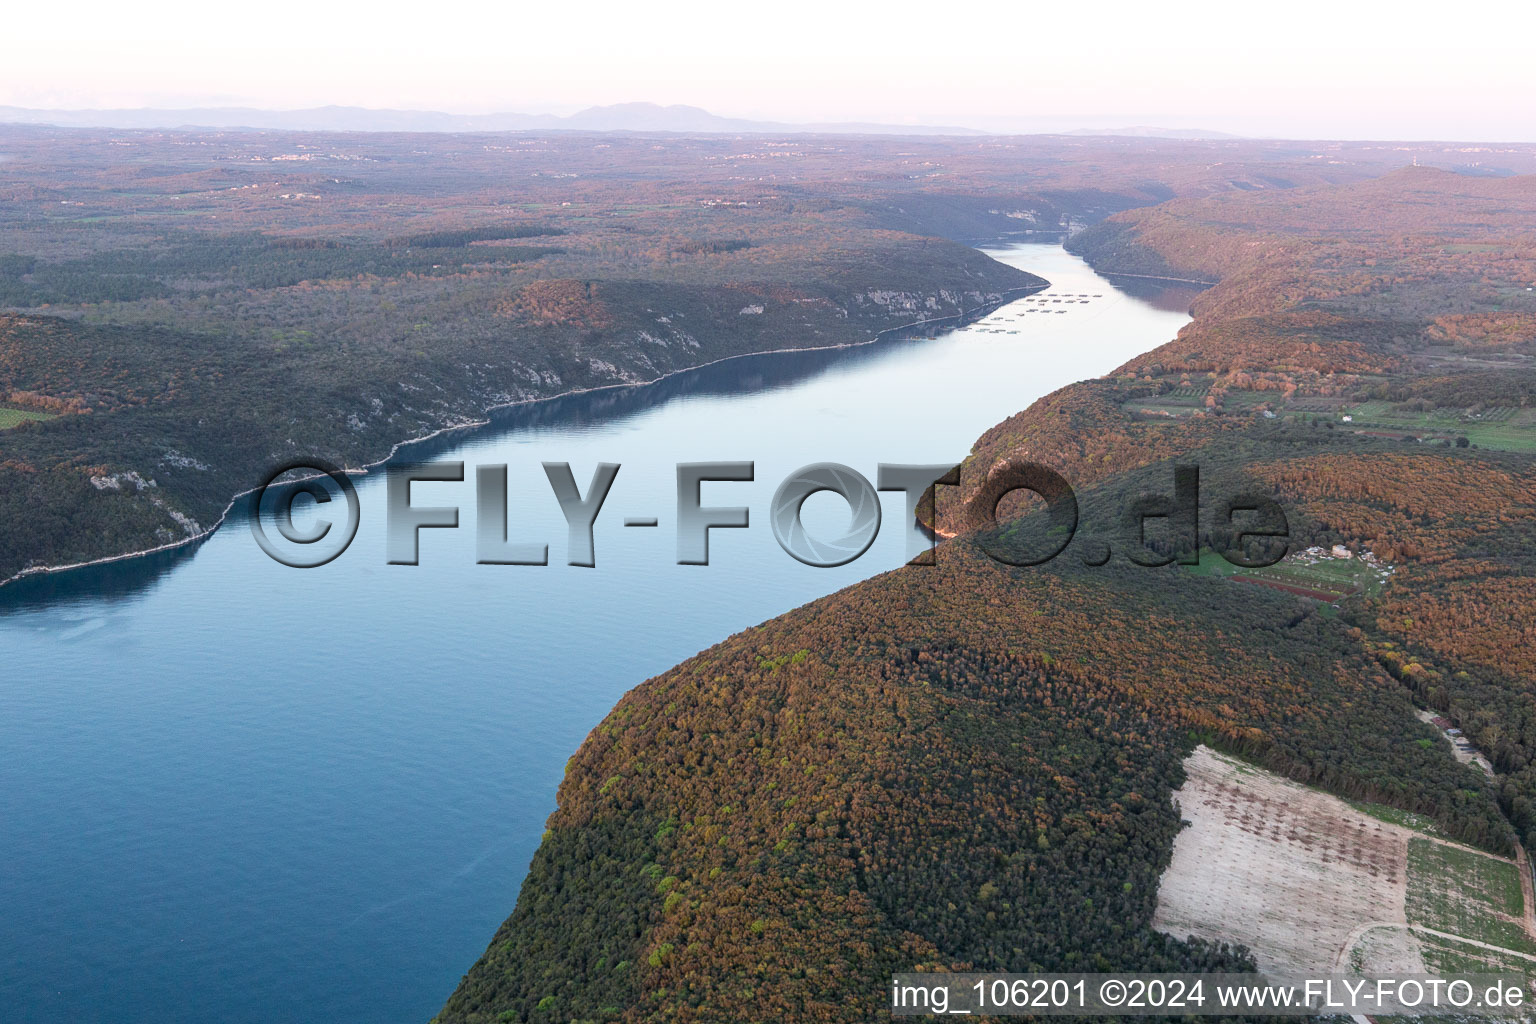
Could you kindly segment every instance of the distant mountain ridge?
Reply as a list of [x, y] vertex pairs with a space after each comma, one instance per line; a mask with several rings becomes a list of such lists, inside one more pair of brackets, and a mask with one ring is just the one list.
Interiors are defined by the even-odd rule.
[[0, 123], [23, 123], [64, 127], [133, 129], [220, 128], [238, 130], [398, 131], [412, 132], [539, 131], [561, 130], [702, 133], [783, 133], [973, 135], [986, 134], [974, 129], [950, 126], [894, 125], [858, 122], [834, 123], [788, 123], [724, 117], [694, 106], [635, 102], [591, 107], [569, 115], [506, 113], [468, 115], [429, 111], [378, 109], [334, 105], [294, 110], [269, 110], [249, 107], [147, 108], [53, 110], [0, 106]]
[[1103, 129], [1091, 128], [1076, 129], [1062, 134], [1077, 136], [1149, 138], [1179, 140], [1228, 140], [1244, 138], [1243, 136], [1217, 131], [1202, 129], [1183, 129], [1141, 125], [1128, 127]]

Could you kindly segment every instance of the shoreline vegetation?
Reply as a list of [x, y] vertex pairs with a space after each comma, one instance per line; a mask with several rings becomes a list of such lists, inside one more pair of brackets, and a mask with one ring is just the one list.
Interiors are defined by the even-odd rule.
[[1105, 277], [1122, 277], [1169, 282], [1193, 285], [1209, 288], [1217, 285], [1220, 281], [1186, 278], [1163, 275], [1105, 271]]
[[[341, 469], [347, 476], [362, 476], [395, 460], [403, 449], [461, 431], [474, 431], [494, 426], [493, 412], [609, 390], [651, 387], [672, 378], [729, 362], [764, 356], [831, 351], [868, 346], [899, 339], [916, 328], [929, 328], [951, 323], [958, 327], [971, 319], [978, 318], [1016, 298], [1049, 287], [1049, 282], [1035, 276], [1035, 284], [1005, 290], [999, 299], [952, 314], [918, 320], [884, 329], [865, 339], [821, 346], [784, 348], [738, 353], [669, 371], [649, 380], [619, 382], [574, 389], [554, 394], [520, 399], [491, 406], [484, 410], [485, 418], [444, 426], [428, 434], [396, 442], [385, 456], [377, 460]], [[241, 500], [255, 493], [258, 488], [252, 487], [234, 494], [214, 522], [199, 533], [152, 548], [126, 552], [66, 565], [28, 567], [0, 581], [0, 587], [34, 576], [55, 574], [138, 558], [199, 544], [213, 535], [225, 522], [229, 514]]]
[[[1169, 936], [1152, 927], [1160, 877], [1172, 858], [1184, 759], [1201, 743], [1308, 786], [1416, 816], [1452, 840], [1507, 858], [1536, 841], [1536, 706], [1527, 638], [1536, 632], [1536, 461], [1527, 451], [1357, 432], [1347, 411], [1362, 402], [1402, 404], [1473, 431], [1486, 414], [1536, 432], [1522, 411], [1536, 407], [1535, 176], [1485, 180], [1410, 168], [1373, 181], [1286, 191], [1229, 193], [1127, 211], [1076, 234], [1067, 246], [1100, 271], [1216, 279], [1180, 335], [1103, 377], [1060, 389], [983, 434], [936, 513], [950, 539], [923, 573], [886, 572], [737, 634], [630, 690], [577, 749], [512, 913], [434, 1019], [441, 1024], [527, 1021], [867, 1020], [884, 1010], [882, 980], [901, 970], [1253, 970], [1253, 955], [1224, 936]], [[1168, 493], [1174, 463], [1199, 464], [1203, 494], [1257, 491], [1283, 504], [1296, 551], [1313, 545], [1386, 570], [1378, 585], [1322, 602], [1197, 571], [1066, 556], [1028, 569], [1004, 569], [981, 550], [1050, 536], [1047, 518], [1020, 504], [983, 533], [974, 508], [996, 471], [1022, 460], [1046, 465], [1074, 482], [1083, 524], [1109, 523], [1139, 495]], [[1488, 757], [1494, 776], [1455, 760], [1421, 706], [1454, 722]], [[1205, 519], [1192, 537], [1158, 531], [1148, 543], [1172, 563], [1215, 543]], [[1072, 544], [1126, 540], [1086, 528]]]
[[[1536, 146], [1077, 139], [792, 139], [719, 137], [135, 133], [0, 127], [0, 295], [0, 383], [10, 404], [59, 415], [0, 432], [0, 574], [201, 532], [264, 467], [303, 454], [348, 466], [526, 399], [640, 381], [755, 350], [841, 346], [929, 315], [955, 315], [1029, 281], [954, 240], [1051, 229], [1101, 273], [1211, 282], [1177, 337], [1101, 377], [1059, 389], [983, 433], [937, 506], [938, 565], [878, 575], [727, 638], [627, 693], [576, 750], [512, 913], [442, 1007], [439, 1024], [780, 1019], [853, 1023], [885, 1013], [885, 983], [897, 971], [1252, 970], [1254, 955], [1226, 939], [1167, 935], [1152, 927], [1160, 879], [1172, 856], [1185, 757], [1201, 743], [1325, 792], [1419, 816], [1445, 837], [1505, 858], [1536, 842], [1536, 416]], [[1193, 462], [1204, 495], [1258, 495], [1286, 510], [1290, 543], [1383, 571], [1331, 602], [1198, 569], [1205, 551], [1241, 555], [1210, 512], [1130, 539], [1113, 524]], [[1071, 479], [1083, 524], [1064, 556], [1031, 568], [1002, 567], [986, 550], [1051, 540], [1051, 524], [1025, 501], [991, 514], [989, 486], [1024, 463]], [[1457, 762], [1422, 707], [1454, 724], [1494, 769]]]
[[[1293, 144], [1030, 139], [983, 143], [933, 139], [477, 134], [432, 136], [309, 132], [108, 131], [0, 125], [0, 197], [0, 385], [10, 404], [56, 415], [0, 432], [0, 577], [172, 547], [201, 535], [271, 466], [306, 454], [351, 467], [374, 463], [399, 442], [480, 420], [489, 408], [607, 385], [639, 382], [743, 352], [846, 344], [902, 323], [976, 306], [1025, 280], [955, 240], [1078, 231], [1121, 210], [1222, 190], [1264, 190], [1369, 178], [1405, 157], [1363, 144], [1310, 148]], [[1458, 150], [1425, 146], [1423, 161], [1466, 162]], [[1516, 148], [1499, 157], [1518, 169], [1536, 166], [1536, 154]]]

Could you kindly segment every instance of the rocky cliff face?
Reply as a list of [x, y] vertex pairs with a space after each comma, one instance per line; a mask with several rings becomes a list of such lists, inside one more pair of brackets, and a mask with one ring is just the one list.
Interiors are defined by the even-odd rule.
[[[856, 344], [913, 321], [950, 317], [996, 302], [1007, 292], [1042, 282], [957, 243], [912, 238], [905, 251], [847, 251], [821, 283], [692, 284], [613, 280], [587, 286], [584, 306], [567, 319], [465, 326], [463, 335], [442, 334], [424, 351], [393, 353], [329, 373], [267, 365], [243, 369], [239, 380], [194, 380], [171, 395], [8, 431], [0, 439], [0, 521], [22, 522], [29, 508], [51, 507], [74, 523], [68, 530], [6, 530], [0, 538], [0, 580], [36, 567], [72, 564], [195, 539], [217, 524], [234, 494], [258, 484], [276, 462], [306, 454], [343, 467], [362, 467], [383, 459], [401, 442], [483, 420], [491, 408], [609, 385], [642, 383], [720, 359], [757, 352]], [[104, 368], [136, 346], [158, 342], [129, 328], [84, 327], [58, 317], [14, 317], [0, 333], [0, 353], [19, 374], [45, 376], [52, 359], [101, 360]], [[595, 305], [602, 319], [586, 317]]]

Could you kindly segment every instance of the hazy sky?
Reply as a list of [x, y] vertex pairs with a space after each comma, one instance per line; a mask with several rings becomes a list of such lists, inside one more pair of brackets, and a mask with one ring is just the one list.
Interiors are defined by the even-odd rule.
[[699, 105], [719, 114], [787, 120], [870, 120], [1023, 130], [1151, 124], [1292, 137], [1416, 138], [1536, 141], [1536, 4], [1420, 6], [1349, 2], [1120, 4], [903, 2], [859, 5], [783, 0], [765, 3], [373, 3], [349, 11], [339, 4], [90, 1], [64, 5], [16, 3], [7, 12], [0, 104], [45, 107], [249, 105], [276, 108], [337, 104], [479, 113], [503, 110], [565, 113], [587, 105], [641, 100]]

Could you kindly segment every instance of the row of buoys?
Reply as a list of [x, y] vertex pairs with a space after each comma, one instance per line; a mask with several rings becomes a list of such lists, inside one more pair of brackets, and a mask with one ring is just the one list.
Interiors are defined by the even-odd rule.
[[1020, 301], [1027, 303], [1040, 303], [1015, 313], [1005, 314], [1000, 313], [976, 322], [974, 326], [981, 328], [991, 328], [987, 333], [1015, 333], [996, 326], [1002, 324], [1006, 324], [1009, 319], [1017, 320], [1027, 313], [1041, 312], [1063, 314], [1068, 311], [1064, 309], [1052, 310], [1042, 308], [1045, 303], [1060, 304], [1086, 304], [1093, 298], [1102, 298], [1102, 293], [1062, 293], [1058, 296], [1041, 295], [1026, 297]]

